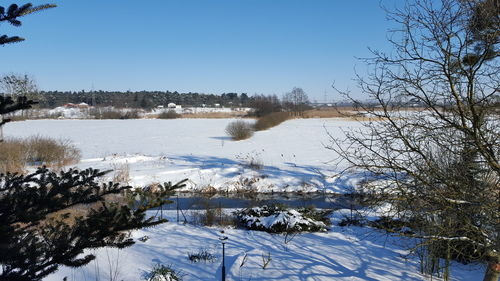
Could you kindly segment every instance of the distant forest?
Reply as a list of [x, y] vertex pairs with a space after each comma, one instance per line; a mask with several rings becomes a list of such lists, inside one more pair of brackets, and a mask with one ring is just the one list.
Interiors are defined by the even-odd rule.
[[204, 105], [208, 107], [212, 107], [216, 104], [226, 107], [248, 107], [253, 98], [244, 93], [224, 93], [220, 95], [197, 93], [184, 93], [165, 91], [142, 91], [138, 92], [96, 91], [63, 92], [61, 91], [42, 91], [38, 93], [37, 98], [40, 107], [47, 108], [54, 108], [69, 103], [86, 103], [92, 106], [110, 106], [128, 108], [139, 108], [150, 109], [162, 105], [166, 107], [169, 103], [174, 103], [183, 107], [190, 106], [200, 107]]

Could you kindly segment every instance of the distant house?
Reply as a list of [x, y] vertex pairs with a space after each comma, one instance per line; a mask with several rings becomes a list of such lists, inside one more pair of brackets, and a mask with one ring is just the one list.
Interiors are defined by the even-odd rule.
[[220, 107], [221, 105], [217, 103], [213, 105], [216, 107]]
[[165, 107], [162, 105], [158, 105], [157, 108], [159, 109], [163, 109]]
[[176, 108], [177, 105], [174, 103], [168, 103], [167, 107], [170, 108]]
[[83, 103], [76, 104], [70, 103], [64, 104], [64, 107], [67, 108], [89, 108], [89, 105], [87, 103], [81, 102]]

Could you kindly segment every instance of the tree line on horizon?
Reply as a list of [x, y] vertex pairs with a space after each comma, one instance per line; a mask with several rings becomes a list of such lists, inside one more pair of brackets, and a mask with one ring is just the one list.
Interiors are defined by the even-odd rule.
[[34, 79], [31, 76], [11, 73], [0, 76], [0, 95], [16, 98], [23, 96], [37, 101], [39, 108], [55, 108], [69, 103], [74, 104], [85, 103], [91, 106], [102, 107], [112, 106], [119, 108], [140, 108], [148, 110], [160, 106], [166, 107], [171, 103], [188, 107], [210, 107], [219, 106], [235, 108], [242, 107], [254, 108], [258, 117], [273, 112], [285, 111], [290, 112], [302, 112], [310, 107], [308, 96], [302, 88], [295, 87], [280, 98], [276, 95], [255, 94], [250, 96], [246, 93], [223, 93], [219, 95], [193, 92], [183, 93], [167, 91], [101, 91], [40, 91]]
[[209, 107], [217, 105], [228, 107], [248, 107], [251, 99], [246, 93], [225, 93], [218, 95], [192, 92], [186, 93], [180, 93], [176, 91], [128, 91], [124, 92], [120, 91], [100, 91], [40, 91], [38, 95], [40, 98], [39, 106], [45, 108], [54, 108], [69, 103], [86, 103], [92, 106], [111, 106], [123, 108], [137, 108], [150, 109], [162, 105], [166, 107], [169, 103], [173, 103], [184, 106], [196, 106], [198, 107], [205, 106]]

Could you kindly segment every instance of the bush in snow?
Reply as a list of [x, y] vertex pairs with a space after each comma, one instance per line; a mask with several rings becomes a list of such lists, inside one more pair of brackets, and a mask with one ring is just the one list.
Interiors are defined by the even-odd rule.
[[59, 169], [66, 165], [77, 163], [80, 159], [80, 152], [73, 144], [66, 140], [57, 140], [52, 138], [40, 136], [33, 136], [26, 139], [7, 139], [0, 143], [0, 173], [13, 172], [23, 173], [27, 165], [32, 165], [39, 166], [44, 165], [52, 168]]
[[178, 281], [182, 280], [182, 276], [181, 276], [180, 272], [173, 269], [169, 266], [162, 265], [157, 263], [149, 273], [145, 274], [144, 278], [145, 278], [146, 281]]
[[207, 249], [201, 249], [197, 252], [192, 253], [188, 253], [188, 258], [190, 261], [194, 263], [202, 261], [207, 262], [215, 262], [216, 260], [216, 256], [212, 252]]
[[233, 140], [243, 140], [248, 138], [252, 136], [253, 134], [253, 126], [248, 123], [239, 119], [228, 124], [226, 128], [226, 133], [230, 136], [231, 136]]
[[261, 207], [248, 208], [235, 212], [237, 218], [240, 225], [248, 229], [264, 231], [272, 233], [279, 233], [302, 232], [306, 231], [310, 232], [321, 231], [326, 231], [330, 223], [328, 216], [332, 211], [326, 210], [317, 210], [311, 207], [307, 208], [293, 209], [289, 209], [282, 205], [265, 206], [265, 205]]
[[164, 111], [158, 115], [158, 119], [174, 119], [182, 117], [182, 115], [177, 113], [175, 110], [170, 110], [168, 111]]

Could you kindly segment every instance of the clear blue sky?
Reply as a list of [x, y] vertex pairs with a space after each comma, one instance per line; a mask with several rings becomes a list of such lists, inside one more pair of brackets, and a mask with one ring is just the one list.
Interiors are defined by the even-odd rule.
[[[16, 28], [4, 23], [0, 27], [0, 34], [16, 35], [27, 38], [25, 42], [0, 47], [1, 57], [0, 74], [12, 72], [33, 75], [42, 90], [89, 90], [93, 87], [97, 90], [167, 90], [183, 92], [189, 91], [220, 94], [226, 92], [276, 94], [280, 96], [294, 87], [302, 87], [312, 100], [323, 100], [325, 90], [329, 99], [335, 98], [331, 85], [334, 80], [340, 88], [353, 88], [354, 67], [363, 69], [363, 64], [354, 58], [369, 56], [368, 47], [387, 49], [386, 32], [390, 26], [378, 0], [160, 0], [140, 1], [118, 0], [63, 0], [50, 2], [58, 4], [57, 8], [22, 18], [23, 26]], [[398, 0], [385, 0], [382, 4], [390, 6]], [[1, 1], [4, 6], [14, 2], [21, 4], [26, 2], [12, 1]], [[50, 1], [33, 1], [34, 5]]]

